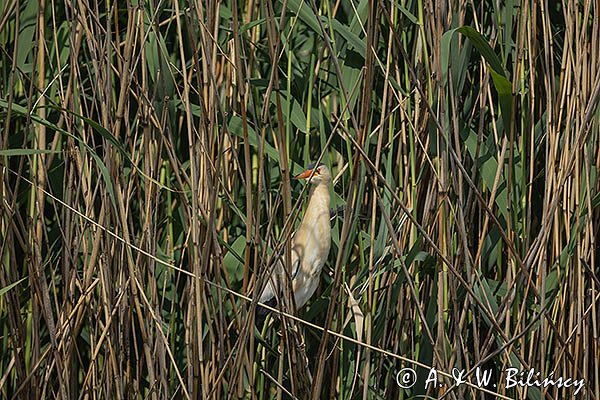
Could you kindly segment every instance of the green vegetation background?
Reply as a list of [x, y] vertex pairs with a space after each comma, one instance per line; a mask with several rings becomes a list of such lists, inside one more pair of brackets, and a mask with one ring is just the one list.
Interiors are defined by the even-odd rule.
[[[65, 1], [0, 1], [0, 398], [45, 398], [301, 398], [375, 399], [386, 398], [483, 398], [490, 395], [468, 385], [450, 389], [449, 375], [454, 367], [472, 372], [477, 366], [493, 370], [496, 398], [570, 398], [573, 389], [503, 388], [501, 371], [509, 367], [586, 380], [585, 398], [600, 399], [598, 232], [600, 211], [598, 98], [600, 91], [600, 31], [598, 1], [548, 1], [315, 0]], [[277, 253], [284, 250], [301, 215], [307, 192], [289, 177], [317, 158], [333, 168], [333, 246], [318, 290], [310, 304], [255, 333], [253, 291]], [[415, 367], [419, 384], [404, 390], [396, 383], [398, 370]], [[428, 368], [435, 367], [448, 385], [424, 389]]]

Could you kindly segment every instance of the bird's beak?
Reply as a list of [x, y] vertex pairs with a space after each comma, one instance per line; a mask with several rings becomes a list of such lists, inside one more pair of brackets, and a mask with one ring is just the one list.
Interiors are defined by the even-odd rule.
[[295, 175], [295, 179], [306, 179], [310, 177], [313, 171], [312, 169], [308, 169], [296, 176]]

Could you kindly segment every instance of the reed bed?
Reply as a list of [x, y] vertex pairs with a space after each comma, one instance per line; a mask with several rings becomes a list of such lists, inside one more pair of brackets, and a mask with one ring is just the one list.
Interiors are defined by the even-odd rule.
[[[232, 399], [403, 399], [426, 398], [471, 399], [600, 399], [599, 171], [600, 1], [331, 0], [49, 1], [0, 0], [0, 397], [30, 399]], [[317, 159], [330, 166], [334, 174], [331, 251], [316, 295], [304, 309], [276, 311], [262, 333], [254, 329], [257, 290], [275, 259], [289, 255], [290, 236], [303, 212], [307, 192], [304, 185], [289, 178]], [[573, 388], [505, 385], [507, 368], [585, 381], [585, 388], [575, 396]], [[493, 371], [489, 386], [477, 388], [477, 369]], [[417, 385], [402, 388], [409, 368], [416, 372]], [[466, 383], [454, 385], [457, 370], [464, 370]], [[424, 385], [434, 368], [438, 385]]]

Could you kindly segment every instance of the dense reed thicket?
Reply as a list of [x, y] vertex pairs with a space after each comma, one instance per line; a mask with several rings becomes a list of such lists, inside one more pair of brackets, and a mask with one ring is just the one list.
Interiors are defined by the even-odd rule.
[[[407, 398], [492, 399], [572, 399], [576, 388], [506, 385], [507, 368], [585, 381], [576, 398], [600, 399], [599, 165], [600, 1], [332, 0], [49, 1], [0, 0], [0, 397], [29, 399], [310, 398], [362, 399]], [[330, 166], [334, 176], [331, 252], [317, 293], [303, 310], [282, 310], [260, 333], [254, 329], [257, 290], [274, 260], [289, 249], [290, 236], [303, 212], [307, 190], [289, 177], [316, 159]], [[492, 380], [485, 388], [477, 388], [477, 368], [492, 372]], [[466, 383], [454, 385], [453, 369], [464, 370]], [[439, 385], [425, 385], [433, 367]], [[417, 384], [407, 389], [411, 377], [409, 367], [416, 371]]]

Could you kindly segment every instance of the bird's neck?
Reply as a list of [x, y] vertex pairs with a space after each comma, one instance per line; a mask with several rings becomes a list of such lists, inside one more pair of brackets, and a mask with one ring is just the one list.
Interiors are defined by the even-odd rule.
[[330, 198], [329, 185], [323, 183], [314, 186], [310, 189], [308, 205], [302, 224], [306, 224], [311, 225], [315, 224], [324, 213], [328, 214], [326, 220], [329, 221], [330, 203]]

